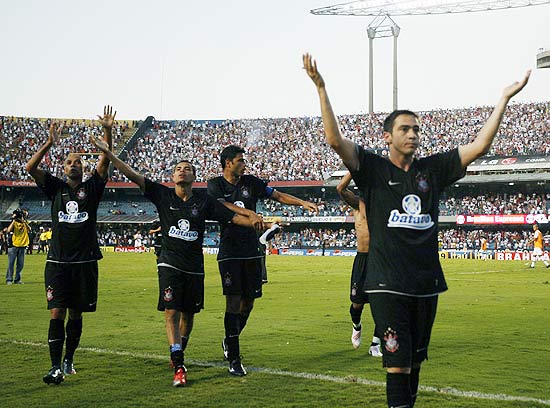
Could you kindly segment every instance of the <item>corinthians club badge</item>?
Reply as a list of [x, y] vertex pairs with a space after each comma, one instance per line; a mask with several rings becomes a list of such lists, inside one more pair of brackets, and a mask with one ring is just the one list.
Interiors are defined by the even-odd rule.
[[385, 332], [384, 334], [385, 348], [389, 353], [395, 353], [399, 348], [398, 337], [395, 330], [388, 328]]
[[173, 289], [170, 287], [164, 289], [164, 296], [163, 298], [165, 302], [170, 302], [172, 301], [174, 297], [173, 296]]
[[418, 190], [425, 193], [429, 191], [430, 190], [430, 186], [426, 177], [424, 174], [419, 174], [416, 176], [417, 188]]

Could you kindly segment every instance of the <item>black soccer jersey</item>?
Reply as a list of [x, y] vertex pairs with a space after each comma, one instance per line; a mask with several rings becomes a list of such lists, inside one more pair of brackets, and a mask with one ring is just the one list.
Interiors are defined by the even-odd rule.
[[52, 228], [52, 236], [47, 261], [51, 262], [72, 263], [88, 262], [102, 258], [97, 239], [96, 223], [97, 219], [97, 210], [106, 185], [106, 180], [102, 179], [95, 170], [90, 178], [73, 189], [64, 181], [46, 172], [43, 185], [37, 184], [52, 202], [51, 208]]
[[[225, 201], [256, 212], [256, 205], [258, 200], [268, 198], [271, 196], [273, 190], [267, 186], [266, 182], [252, 175], [243, 175], [236, 185], [231, 184], [222, 176], [210, 179], [207, 184], [208, 194], [221, 201]], [[258, 237], [254, 229], [232, 224], [222, 225], [220, 235], [220, 247], [218, 255], [218, 260], [231, 259], [242, 259], [260, 257], [265, 255], [260, 252]]]
[[218, 221], [223, 225], [229, 222], [235, 214], [219, 202], [205, 193], [194, 192], [189, 200], [184, 201], [176, 195], [175, 190], [145, 178], [145, 196], [153, 202], [157, 208], [163, 233], [162, 240], [162, 249], [157, 262], [159, 266], [172, 267], [187, 273], [198, 274], [204, 274], [204, 261], [202, 248], [205, 226], [205, 219]]
[[444, 188], [464, 176], [465, 172], [461, 164], [458, 149], [413, 161], [410, 169], [406, 172], [394, 165], [387, 159], [368, 152], [358, 146], [359, 170], [351, 173], [366, 203], [370, 237], [368, 272], [365, 288], [368, 293], [385, 292], [416, 296], [431, 296], [444, 291], [447, 287], [439, 260], [437, 232], [439, 194]]

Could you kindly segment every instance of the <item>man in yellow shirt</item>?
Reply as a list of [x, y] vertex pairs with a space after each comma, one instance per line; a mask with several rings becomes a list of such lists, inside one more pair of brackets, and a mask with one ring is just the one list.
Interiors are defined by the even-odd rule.
[[534, 224], [533, 227], [534, 233], [534, 237], [529, 241], [528, 245], [532, 243], [534, 244], [534, 248], [532, 253], [530, 269], [535, 267], [535, 261], [542, 260], [546, 267], [546, 268], [550, 268], [550, 263], [546, 260], [543, 259], [543, 237], [542, 233], [539, 229], [538, 224]]
[[[29, 233], [30, 229], [29, 225], [25, 219], [22, 209], [18, 209], [13, 212], [12, 221], [7, 230], [8, 236], [8, 264], [6, 274], [6, 284], [22, 284], [21, 279], [21, 275], [24, 265], [25, 250], [29, 243]], [[14, 264], [16, 264], [15, 278], [14, 275]]]

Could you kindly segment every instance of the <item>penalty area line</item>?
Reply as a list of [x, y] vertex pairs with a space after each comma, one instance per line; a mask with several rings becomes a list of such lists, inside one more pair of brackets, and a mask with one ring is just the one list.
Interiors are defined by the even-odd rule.
[[[465, 391], [457, 389], [453, 387], [445, 387], [419, 386], [420, 391], [453, 396], [471, 399], [479, 399], [499, 401], [514, 401], [536, 403], [550, 406], [550, 400], [546, 400], [530, 397], [516, 396], [504, 394], [493, 394], [476, 391]], [[321, 374], [289, 371], [262, 367], [253, 367], [247, 366], [247, 371], [274, 375], [313, 380], [329, 381], [335, 383], [355, 383], [372, 386], [381, 387], [385, 387], [385, 383], [354, 376], [349, 376], [343, 377]], [[79, 347], [78, 350], [92, 353], [163, 361], [167, 361], [167, 356], [150, 353], [139, 353], [89, 347]], [[0, 343], [35, 347], [48, 348], [48, 345], [44, 343], [20, 340], [0, 339]], [[210, 368], [226, 368], [228, 363], [220, 362], [214, 362], [186, 359], [191, 365]]]

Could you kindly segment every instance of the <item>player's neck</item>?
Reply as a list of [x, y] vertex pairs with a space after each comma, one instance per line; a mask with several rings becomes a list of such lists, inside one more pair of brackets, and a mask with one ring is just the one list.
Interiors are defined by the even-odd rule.
[[230, 171], [226, 171], [226, 169], [224, 169], [223, 176], [225, 180], [234, 185], [238, 184], [240, 177], [239, 175], [236, 175]]
[[400, 153], [396, 151], [393, 151], [390, 149], [389, 157], [388, 157], [391, 163], [395, 165], [397, 167], [406, 172], [409, 170], [414, 159], [414, 155], [405, 155]]
[[75, 189], [78, 185], [82, 183], [82, 179], [81, 178], [77, 179], [67, 178], [66, 182], [69, 186], [70, 188]]
[[175, 187], [175, 192], [178, 197], [184, 201], [186, 201], [190, 199], [191, 198], [193, 194], [192, 189], [192, 184], [186, 184], [184, 185], [180, 184], [176, 184]]

